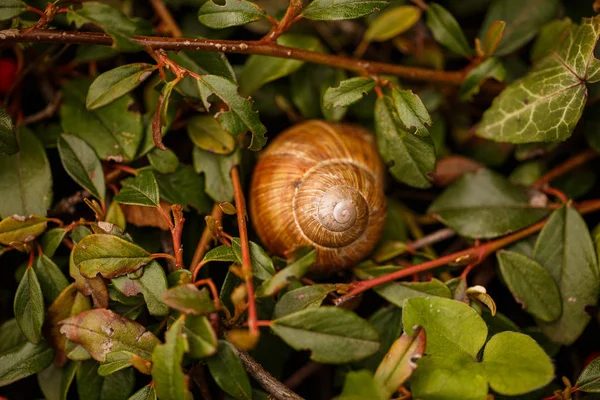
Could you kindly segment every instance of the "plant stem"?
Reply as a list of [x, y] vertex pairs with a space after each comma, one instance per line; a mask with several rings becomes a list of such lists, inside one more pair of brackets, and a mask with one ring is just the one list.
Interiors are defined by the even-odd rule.
[[427, 235], [408, 244], [408, 248], [414, 251], [426, 246], [429, 246], [438, 242], [443, 241], [457, 235], [452, 229], [448, 228], [443, 228], [439, 230]]
[[[299, 60], [336, 67], [367, 75], [390, 74], [411, 80], [424, 81], [457, 85], [461, 84], [466, 74], [462, 71], [444, 71], [404, 66], [388, 63], [366, 61], [340, 56], [278, 45], [273, 42], [264, 41], [218, 40], [190, 38], [177, 38], [146, 36], [134, 36], [130, 38], [136, 43], [148, 48], [179, 51], [184, 50], [264, 55]], [[78, 44], [90, 44], [110, 46], [114, 43], [109, 35], [102, 33], [35, 29], [29, 32], [16, 29], [0, 30], [0, 43], [21, 43], [28, 42]]]
[[241, 269], [246, 284], [246, 288], [248, 303], [248, 323], [249, 329], [251, 334], [259, 335], [259, 331], [257, 323], [257, 315], [253, 283], [253, 271], [251, 261], [247, 231], [246, 216], [246, 207], [240, 179], [238, 167], [234, 166], [231, 171], [231, 177], [233, 185], [235, 202], [240, 239], [240, 243], [242, 255], [242, 264]]
[[292, 24], [296, 22], [296, 18], [299, 12], [301, 12], [303, 7], [303, 0], [290, 0], [285, 14], [281, 21], [276, 25], [271, 30], [263, 39], [263, 41], [268, 42], [276, 40], [278, 37], [291, 27]]
[[563, 163], [554, 168], [548, 172], [536, 181], [534, 182], [533, 186], [539, 187], [544, 185], [572, 170], [586, 163], [596, 157], [598, 153], [591, 149], [589, 149], [571, 158], [570, 158]]
[[[191, 264], [192, 274], [199, 264], [210, 247], [210, 243], [213, 236], [208, 223], [203, 232], [195, 250], [193, 258]], [[221, 219], [222, 221], [223, 212], [217, 203], [215, 203], [211, 213], [211, 217], [216, 221], [220, 223]]]
[[159, 17], [173, 37], [180, 37], [184, 35], [181, 30], [162, 0], [149, 0], [155, 12]]
[[[412, 275], [433, 269], [450, 263], [461, 262], [464, 260], [473, 261], [468, 264], [479, 263], [495, 252], [517, 241], [527, 237], [539, 231], [543, 228], [547, 221], [546, 219], [514, 233], [479, 246], [473, 247], [429, 261], [419, 264], [385, 275], [371, 279], [357, 282], [351, 285], [352, 289], [346, 294], [335, 301], [336, 305], [342, 304], [359, 294], [379, 285]], [[582, 214], [600, 210], [600, 199], [596, 199], [583, 202], [577, 205], [576, 209]]]

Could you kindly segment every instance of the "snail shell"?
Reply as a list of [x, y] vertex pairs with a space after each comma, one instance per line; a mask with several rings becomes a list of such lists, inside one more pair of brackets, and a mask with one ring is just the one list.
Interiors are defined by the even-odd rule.
[[380, 238], [385, 223], [386, 203], [383, 191], [384, 168], [380, 159], [372, 134], [359, 126], [344, 124], [335, 124], [319, 121], [309, 121], [294, 126], [278, 135], [262, 154], [253, 174], [250, 192], [250, 205], [251, 219], [260, 238], [267, 248], [279, 256], [301, 246], [314, 246], [317, 250], [317, 259], [311, 270], [318, 273], [328, 273], [355, 264], [369, 254]]

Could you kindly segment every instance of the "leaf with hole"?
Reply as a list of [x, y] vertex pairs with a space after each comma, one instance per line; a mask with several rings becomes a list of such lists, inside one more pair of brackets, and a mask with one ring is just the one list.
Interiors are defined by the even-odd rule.
[[347, 79], [342, 81], [338, 87], [331, 87], [327, 89], [323, 97], [323, 103], [326, 108], [339, 107], [345, 107], [355, 103], [362, 99], [364, 95], [369, 93], [376, 85], [376, 82], [372, 78], [358, 77]]

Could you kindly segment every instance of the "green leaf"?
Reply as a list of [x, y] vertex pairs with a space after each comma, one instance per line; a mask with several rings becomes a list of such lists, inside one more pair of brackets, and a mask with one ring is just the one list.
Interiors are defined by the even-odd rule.
[[318, 308], [326, 297], [337, 289], [335, 284], [314, 284], [289, 291], [283, 295], [275, 305], [274, 318], [278, 318], [302, 310], [312, 308]]
[[49, 257], [52, 257], [58, 247], [62, 242], [63, 239], [67, 232], [64, 228], [54, 228], [47, 231], [41, 236], [39, 241], [42, 249], [43, 253]]
[[574, 342], [581, 334], [590, 320], [590, 315], [586, 312], [586, 308], [597, 304], [598, 296], [600, 292], [598, 261], [592, 240], [585, 222], [576, 210], [570, 207], [563, 207], [553, 212], [539, 235], [534, 248], [533, 259], [540, 263], [550, 274], [558, 286], [562, 300], [562, 315], [557, 321], [550, 323], [538, 322], [544, 334], [554, 342], [568, 345]]
[[501, 62], [497, 58], [493, 57], [487, 59], [469, 71], [462, 84], [461, 85], [459, 94], [462, 100], [471, 101], [474, 96], [479, 93], [480, 87], [488, 78], [492, 78], [502, 83], [506, 75], [506, 70]]
[[41, 340], [42, 334], [41, 329], [44, 321], [45, 311], [44, 302], [42, 290], [36, 274], [33, 268], [28, 267], [17, 289], [14, 299], [13, 309], [17, 323], [22, 332], [28, 340], [33, 343], [37, 343]]
[[564, 34], [572, 27], [573, 23], [569, 17], [559, 20], [554, 20], [547, 23], [540, 29], [539, 34], [533, 45], [531, 53], [531, 60], [536, 61], [541, 59], [546, 56], [551, 54], [560, 44]]
[[445, 224], [463, 236], [475, 238], [490, 238], [503, 235], [531, 225], [545, 216], [549, 212], [545, 207], [545, 197], [537, 192], [528, 193], [524, 188], [512, 184], [501, 175], [486, 169], [465, 174], [443, 192], [431, 205], [428, 212], [434, 214]]
[[208, 289], [204, 288], [200, 290], [196, 288], [193, 284], [185, 284], [176, 286], [166, 291], [162, 297], [163, 301], [170, 307], [184, 313], [196, 315], [201, 315], [210, 313], [215, 310], [214, 304], [209, 295]]
[[351, 371], [346, 374], [342, 393], [333, 400], [384, 400], [390, 398], [385, 396], [381, 387], [374, 379], [372, 373], [366, 370], [362, 370], [358, 371]]
[[116, 236], [107, 234], [95, 234], [84, 237], [73, 250], [73, 262], [85, 277], [90, 278], [94, 277], [99, 273], [105, 278], [113, 278], [139, 269], [152, 260], [150, 253], [135, 244]]
[[273, 277], [263, 282], [261, 286], [256, 291], [256, 297], [265, 297], [272, 296], [289, 285], [289, 280], [292, 278], [300, 278], [309, 272], [311, 266], [316, 261], [317, 253], [316, 249], [312, 248], [306, 248], [303, 254], [284, 268], [276, 273]]
[[476, 362], [472, 356], [460, 351], [456, 351], [440, 356], [426, 356], [417, 362], [417, 368], [410, 381], [413, 397], [420, 399], [428, 399], [451, 400], [457, 399], [466, 400], [485, 400], [488, 393], [488, 383], [481, 363]]
[[377, 352], [360, 362], [361, 367], [368, 369], [374, 372], [392, 345], [403, 332], [402, 317], [402, 311], [400, 308], [393, 306], [387, 306], [376, 311], [371, 315], [368, 321], [375, 329], [379, 333], [381, 345]]
[[27, 10], [27, 4], [20, 0], [4, 0], [0, 7], [0, 21], [7, 20], [17, 16], [21, 13]]
[[419, 137], [407, 131], [399, 118], [395, 104], [391, 97], [385, 96], [377, 99], [375, 107], [375, 128], [378, 146], [383, 159], [388, 164], [391, 174], [399, 181], [418, 188], [427, 188], [432, 185], [427, 175], [433, 173], [436, 159], [434, 145], [430, 137]]
[[79, 364], [75, 362], [68, 362], [65, 366], [57, 367], [56, 364], [51, 364], [44, 370], [37, 374], [37, 379], [41, 390], [44, 395], [46, 400], [66, 400], [68, 392], [79, 366]]
[[472, 50], [469, 45], [463, 32], [455, 18], [443, 7], [436, 3], [430, 3], [426, 10], [426, 23], [436, 40], [453, 52], [464, 57], [468, 57], [472, 55]]
[[179, 160], [177, 156], [171, 149], [162, 150], [155, 148], [147, 154], [148, 160], [153, 169], [160, 173], [165, 174], [172, 173], [176, 171], [179, 165]]
[[81, 186], [89, 192], [100, 201], [104, 201], [105, 195], [105, 188], [104, 175], [100, 161], [92, 148], [82, 139], [76, 136], [68, 134], [62, 134], [58, 141], [58, 149], [62, 164], [67, 173]]
[[67, 12], [67, 19], [69, 23], [74, 22], [78, 28], [87, 23], [91, 23], [98, 26], [113, 38], [113, 48], [119, 51], [126, 52], [134, 52], [142, 50], [142, 46], [133, 42], [130, 37], [135, 34], [138, 26], [121, 11], [108, 5], [92, 1], [83, 3], [82, 7], [76, 10], [69, 8]]
[[175, 172], [168, 174], [157, 174], [156, 178], [160, 193], [162, 199], [171, 204], [181, 204], [187, 212], [188, 205], [194, 208], [198, 213], [205, 214], [210, 213], [212, 203], [206, 193], [200, 188], [204, 188], [206, 179], [202, 176], [198, 175], [191, 166], [181, 165]]
[[383, 9], [389, 4], [389, 1], [383, 0], [313, 0], [302, 12], [302, 17], [314, 20], [340, 20], [353, 19], [361, 17]]
[[444, 355], [459, 351], [471, 355], [474, 359], [486, 340], [488, 331], [486, 324], [476, 311], [464, 303], [454, 300], [435, 297], [429, 298], [413, 298], [406, 300], [403, 310], [403, 325], [407, 334], [412, 335], [415, 326], [422, 326], [425, 330], [427, 337], [426, 353], [434, 355]]
[[217, 353], [206, 360], [210, 373], [220, 388], [230, 395], [237, 399], [252, 399], [252, 393], [250, 382], [241, 361], [237, 355], [234, 347], [229, 343], [219, 339]]
[[89, 89], [86, 99], [86, 108], [90, 111], [108, 104], [131, 91], [140, 85], [145, 80], [146, 80], [157, 67], [155, 65], [144, 63], [132, 63], [115, 68], [101, 74], [93, 81]]
[[425, 350], [426, 342], [426, 337], [424, 329], [419, 327], [414, 330], [414, 335], [410, 336], [405, 333], [393, 343], [390, 349], [384, 357], [377, 369], [374, 376], [375, 381], [385, 389], [386, 398], [390, 398], [395, 391], [412, 375], [417, 366], [414, 361], [421, 358]]
[[44, 215], [50, 206], [52, 198], [52, 178], [50, 166], [44, 149], [38, 138], [30, 131], [22, 126], [18, 132], [20, 151], [14, 155], [0, 157], [0, 194], [4, 200], [0, 204], [0, 217], [6, 217], [10, 215], [28, 216], [33, 214]]
[[421, 10], [417, 7], [404, 5], [395, 7], [378, 14], [377, 16], [369, 26], [364, 36], [364, 40], [369, 42], [374, 41], [383, 41], [388, 40], [403, 33], [415, 25], [421, 19]]
[[522, 254], [510, 251], [499, 251], [496, 254], [502, 276], [509, 289], [517, 302], [521, 304], [524, 310], [541, 320], [547, 322], [551, 322], [557, 320], [560, 316], [562, 312], [561, 296], [557, 286], [551, 275], [537, 262]]
[[136, 355], [130, 352], [126, 351], [117, 351], [115, 352], [111, 352], [106, 354], [106, 358], [105, 362], [100, 365], [98, 369], [98, 375], [103, 376], [107, 376], [124, 369], [132, 366], [132, 357], [137, 357]]
[[168, 314], [169, 310], [168, 306], [162, 301], [162, 297], [168, 288], [166, 275], [161, 265], [156, 261], [152, 261], [142, 269], [143, 273], [141, 277], [135, 279], [129, 276], [122, 276], [112, 279], [112, 282], [118, 290], [126, 296], [133, 296], [142, 293], [150, 314], [156, 316], [164, 316]]
[[22, 344], [27, 342], [27, 340], [21, 331], [19, 327], [15, 318], [13, 318], [6, 321], [0, 325], [0, 354], [10, 351]]
[[283, 339], [288, 345], [297, 350], [311, 350], [311, 360], [324, 363], [339, 364], [360, 360], [372, 354], [379, 349], [378, 333], [365, 321], [352, 312], [347, 310], [331, 307], [320, 307], [302, 310], [274, 320], [270, 326], [274, 333]]
[[248, 131], [252, 132], [252, 139], [249, 148], [252, 150], [259, 150], [265, 145], [266, 141], [265, 135], [266, 131], [265, 127], [261, 122], [249, 99], [243, 97], [238, 94], [238, 86], [233, 82], [220, 76], [214, 75], [203, 75], [198, 80], [198, 88], [203, 102], [208, 111], [210, 105], [207, 98], [213, 93], [229, 106], [229, 111], [220, 111], [217, 118], [225, 130], [235, 136], [242, 134]]
[[233, 252], [232, 248], [226, 245], [222, 245], [214, 248], [208, 251], [202, 260], [206, 262], [213, 261], [223, 261], [234, 262], [238, 260]]
[[9, 245], [12, 243], [27, 243], [39, 236], [45, 231], [47, 224], [47, 218], [35, 215], [32, 215], [27, 217], [13, 216], [7, 217], [0, 221], [0, 244]]
[[401, 90], [394, 88], [392, 92], [393, 99], [395, 104], [399, 119], [409, 131], [413, 128], [416, 128], [414, 132], [410, 132], [420, 136], [428, 136], [429, 133], [425, 125], [432, 125], [432, 121], [428, 111], [419, 97], [409, 90]]
[[554, 379], [554, 368], [549, 357], [533, 338], [527, 335], [515, 332], [502, 332], [493, 336], [487, 344], [484, 351], [482, 364], [491, 388], [499, 394], [511, 396], [524, 394], [545, 386]]
[[[218, 75], [236, 83], [236, 77], [230, 64], [224, 54], [220, 53], [189, 51], [180, 51], [176, 53], [172, 52], [168, 53], [169, 58], [183, 67], [199, 75]], [[196, 79], [192, 76], [186, 76], [177, 86], [177, 90], [181, 92], [184, 96], [189, 97], [199, 98], [198, 86]]]
[[43, 295], [45, 299], [48, 303], [52, 303], [58, 296], [69, 284], [68, 280], [55, 263], [45, 254], [41, 254], [36, 260], [33, 265], [33, 268], [38, 278]]
[[393, 282], [379, 286], [374, 289], [376, 293], [398, 307], [403, 307], [405, 300], [410, 298], [419, 297], [425, 297], [434, 296], [447, 298], [451, 298], [451, 293], [449, 288], [442, 282], [436, 279], [432, 279], [431, 281], [425, 282]]
[[160, 199], [158, 185], [155, 177], [152, 171], [148, 170], [143, 170], [136, 176], [121, 181], [122, 188], [118, 194], [113, 198], [117, 203], [135, 205], [154, 207], [158, 207]]
[[[0, 104], [0, 155], [11, 155], [16, 154], [19, 150], [19, 145], [16, 138], [15, 133], [15, 128], [13, 124], [10, 116], [4, 107]], [[2, 6], [0, 6], [0, 20], [2, 20]]]
[[128, 398], [128, 400], [157, 400], [157, 395], [153, 385], [147, 385]]
[[[240, 93], [247, 94], [251, 94], [267, 83], [291, 74], [298, 70], [303, 65], [303, 61], [280, 58], [258, 55], [251, 55], [247, 60], [242, 69], [239, 75]], [[321, 48], [321, 43], [317, 38], [305, 35], [291, 34], [288, 33], [280, 36], [276, 41], [277, 45], [315, 51]]]
[[597, 357], [589, 363], [583, 370], [579, 376], [575, 385], [581, 391], [591, 393], [596, 393], [600, 392], [600, 358]]
[[213, 1], [209, 0], [202, 5], [198, 12], [198, 18], [201, 23], [213, 29], [220, 29], [233, 26], [237, 26], [246, 24], [250, 22], [259, 20], [265, 17], [265, 12], [259, 6], [252, 2], [244, 0], [226, 0], [224, 5], [216, 5]]
[[70, 80], [62, 86], [64, 98], [60, 110], [61, 125], [64, 131], [79, 137], [87, 142], [101, 159], [120, 162], [133, 160], [141, 143], [143, 132], [143, 128], [140, 114], [129, 107], [134, 103], [132, 95], [124, 95], [111, 103], [101, 108], [88, 111], [85, 105], [88, 91], [91, 82], [87, 79], [78, 78]]
[[27, 342], [14, 349], [4, 353], [0, 354], [0, 387], [5, 386], [39, 372], [51, 364], [54, 358], [54, 350], [45, 342], [34, 344]]
[[109, 352], [122, 351], [128, 351], [147, 360], [151, 359], [154, 347], [161, 342], [153, 334], [138, 323], [128, 319], [108, 309], [93, 309], [80, 313], [61, 322], [60, 332], [70, 340], [83, 346], [96, 361], [106, 362], [106, 356]]
[[[107, 376], [102, 376], [98, 375], [98, 363], [93, 360], [88, 360], [81, 363], [76, 375], [77, 383], [77, 391], [80, 399], [93, 400], [126, 400], [133, 391], [135, 384], [135, 374], [131, 368], [116, 372]], [[142, 400], [151, 400], [149, 399], [139, 399]]]
[[338, 87], [331, 87], [327, 89], [323, 97], [324, 106], [327, 108], [338, 107], [346, 107], [359, 101], [364, 95], [368, 93], [376, 86], [376, 82], [372, 78], [364, 77], [357, 77], [343, 80]]
[[189, 348], [188, 355], [193, 358], [204, 358], [212, 355], [216, 353], [218, 344], [216, 335], [208, 318], [204, 316], [188, 315], [187, 314], [183, 331], [187, 337]]
[[[261, 247], [250, 240], [249, 244], [250, 254], [254, 277], [263, 280], [270, 279], [276, 272], [272, 260]], [[238, 263], [242, 263], [241, 247], [239, 238], [236, 237], [232, 239], [232, 249], [237, 259]]]
[[192, 394], [187, 390], [186, 378], [181, 365], [183, 360], [184, 354], [188, 349], [188, 344], [185, 336], [182, 332], [185, 316], [180, 316], [171, 326], [167, 331], [165, 335], [165, 344], [160, 344], [155, 347], [152, 356], [152, 376], [155, 386], [157, 396], [162, 400], [174, 400], [193, 399]]
[[563, 141], [569, 137], [582, 114], [587, 96], [586, 82], [594, 82], [600, 78], [600, 64], [594, 57], [593, 50], [600, 34], [600, 18], [585, 19], [580, 27], [571, 29], [568, 36], [564, 39], [554, 55], [539, 62], [534, 69], [523, 78], [513, 83], [502, 92], [494, 101], [491, 108], [486, 111], [478, 128], [477, 134], [482, 137], [494, 140], [515, 143], [522, 143], [546, 141]]
[[197, 173], [204, 173], [206, 178], [206, 193], [214, 200], [218, 202], [229, 201], [233, 200], [233, 188], [230, 176], [230, 172], [234, 165], [238, 163], [239, 157], [239, 153], [235, 152], [230, 155], [219, 155], [194, 147], [193, 152], [193, 160], [194, 168]]
[[495, 53], [498, 56], [504, 56], [518, 49], [531, 40], [539, 31], [542, 26], [556, 16], [560, 2], [557, 0], [534, 0], [525, 2], [518, 0], [494, 0], [488, 8], [482, 25], [480, 31], [479, 36], [483, 38], [490, 26], [496, 21], [502, 21], [506, 22], [506, 26], [504, 30], [502, 38]]
[[187, 133], [193, 143], [198, 147], [204, 150], [219, 154], [230, 154], [235, 148], [235, 140], [228, 132], [224, 130], [216, 119], [209, 115], [201, 115], [189, 119], [187, 123]]

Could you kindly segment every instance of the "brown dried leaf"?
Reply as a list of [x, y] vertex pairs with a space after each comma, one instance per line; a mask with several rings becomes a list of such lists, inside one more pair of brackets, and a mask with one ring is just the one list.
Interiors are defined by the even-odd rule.
[[466, 173], [476, 171], [483, 167], [483, 165], [471, 159], [461, 156], [448, 156], [437, 162], [436, 169], [433, 175], [433, 181], [436, 186], [445, 187], [449, 185]]
[[[120, 204], [121, 208], [125, 216], [127, 222], [136, 226], [143, 227], [156, 227], [166, 231], [170, 230], [168, 224], [160, 212], [156, 208], [134, 205]], [[164, 212], [168, 215], [170, 211], [170, 204], [161, 200], [160, 205]]]

